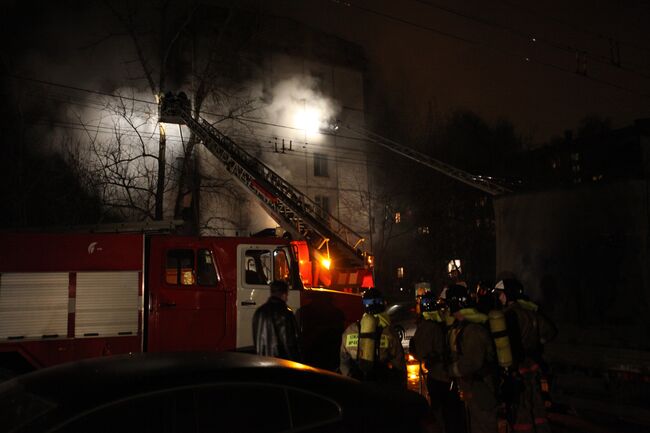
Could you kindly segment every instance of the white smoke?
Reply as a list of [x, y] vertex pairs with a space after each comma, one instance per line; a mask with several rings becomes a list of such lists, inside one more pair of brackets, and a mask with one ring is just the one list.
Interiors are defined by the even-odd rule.
[[285, 129], [284, 134], [288, 133], [294, 138], [316, 143], [320, 142], [322, 137], [319, 130], [326, 128], [335, 120], [340, 108], [333, 100], [323, 94], [318, 87], [318, 81], [311, 76], [301, 75], [283, 80], [274, 85], [266, 94], [269, 101], [264, 110], [267, 118], [272, 123], [288, 126], [295, 129]]

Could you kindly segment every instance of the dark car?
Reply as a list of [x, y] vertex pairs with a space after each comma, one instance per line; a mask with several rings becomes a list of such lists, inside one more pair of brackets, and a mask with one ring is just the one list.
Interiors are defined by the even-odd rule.
[[423, 397], [408, 391], [387, 389], [293, 362], [240, 353], [215, 353], [203, 354], [182, 353], [178, 354], [138, 354], [88, 360], [44, 369], [0, 384], [0, 432], [157, 432], [256, 432], [417, 432], [426, 422], [427, 405]]
[[391, 320], [391, 324], [397, 333], [403, 347], [407, 351], [408, 351], [410, 340], [413, 336], [417, 328], [417, 323], [418, 315], [415, 309], [416, 305], [414, 301], [404, 301], [387, 305], [386, 312]]

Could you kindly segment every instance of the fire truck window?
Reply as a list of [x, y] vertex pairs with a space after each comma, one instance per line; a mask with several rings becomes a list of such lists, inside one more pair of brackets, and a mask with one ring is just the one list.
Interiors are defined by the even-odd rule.
[[263, 384], [229, 384], [211, 386], [195, 390], [194, 400], [196, 407], [196, 431], [203, 433], [222, 432], [249, 432], [270, 433], [288, 431], [290, 427], [289, 411], [285, 391], [282, 387]]
[[244, 257], [245, 269], [245, 280], [246, 284], [257, 285], [267, 285], [270, 283], [271, 269], [271, 252], [267, 250], [247, 250]]
[[176, 285], [192, 285], [195, 283], [194, 278], [194, 250], [178, 250], [169, 250], [167, 253], [165, 280], [167, 284]]
[[211, 251], [206, 249], [199, 249], [197, 255], [197, 281], [199, 285], [208, 286], [214, 286], [217, 284], [218, 278], [216, 271], [215, 265]]
[[322, 396], [299, 390], [289, 389], [288, 394], [292, 422], [294, 429], [300, 429], [300, 431], [308, 431], [329, 432], [340, 431], [338, 427], [341, 420], [341, 409], [337, 403]]
[[289, 262], [286, 251], [280, 248], [279, 248], [274, 251], [274, 265], [273, 272], [274, 280], [281, 280], [290, 283], [290, 267]]

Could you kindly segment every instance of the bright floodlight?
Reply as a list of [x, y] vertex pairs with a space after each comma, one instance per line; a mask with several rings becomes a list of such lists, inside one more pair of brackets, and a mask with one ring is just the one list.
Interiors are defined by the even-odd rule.
[[320, 117], [320, 112], [318, 109], [311, 107], [306, 107], [297, 111], [294, 117], [294, 122], [297, 128], [304, 130], [308, 134], [318, 134], [320, 126], [321, 121]]

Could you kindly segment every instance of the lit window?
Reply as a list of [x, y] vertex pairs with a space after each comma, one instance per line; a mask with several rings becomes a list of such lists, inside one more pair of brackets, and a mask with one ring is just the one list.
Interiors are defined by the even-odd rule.
[[404, 267], [398, 267], [397, 270], [397, 278], [401, 279], [404, 278]]
[[394, 218], [394, 220], [396, 224], [401, 222], [401, 214], [400, 212], [396, 212]]
[[448, 262], [448, 274], [457, 273], [459, 274], [462, 273], [461, 260], [459, 259], [453, 259]]
[[418, 233], [421, 235], [426, 235], [430, 234], [430, 230], [428, 226], [420, 226], [422, 227], [418, 227]]
[[327, 156], [323, 154], [314, 153], [314, 176], [323, 177], [329, 177], [328, 170], [328, 163]]

